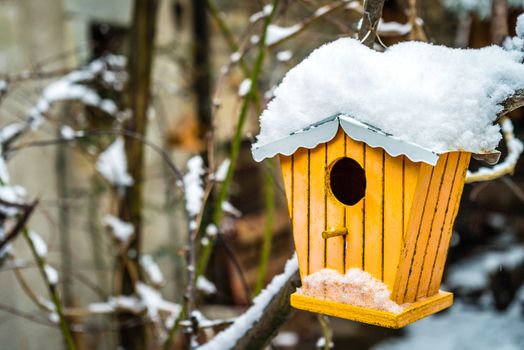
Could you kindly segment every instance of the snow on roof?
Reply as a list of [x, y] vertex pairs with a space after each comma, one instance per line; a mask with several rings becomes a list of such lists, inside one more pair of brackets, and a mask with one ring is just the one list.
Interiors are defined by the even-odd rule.
[[[383, 143], [393, 135], [398, 144], [406, 143], [425, 151], [426, 155], [416, 161], [435, 163], [428, 154], [434, 153], [438, 160], [438, 154], [453, 151], [465, 151], [482, 154], [493, 152], [501, 138], [499, 125], [493, 124], [502, 108], [500, 103], [517, 89], [524, 88], [524, 67], [521, 63], [524, 53], [515, 51], [506, 51], [496, 45], [479, 49], [456, 49], [419, 42], [404, 42], [392, 46], [383, 53], [372, 50], [353, 39], [344, 38], [324, 45], [312, 52], [309, 57], [288, 72], [275, 91], [275, 97], [260, 117], [261, 130], [253, 147], [254, 154], [257, 160], [280, 153], [289, 152], [288, 137], [306, 131], [309, 135], [302, 137], [299, 144], [295, 144], [293, 152], [299, 147], [315, 148], [312, 136], [319, 125], [336, 116], [345, 115], [344, 121], [355, 121], [353, 127], [343, 129], [351, 136], [348, 130], [365, 128], [381, 133], [380, 143], [370, 146], [383, 148], [389, 152]], [[410, 151], [402, 150], [402, 154], [410, 155]], [[370, 142], [368, 138], [360, 141]]]

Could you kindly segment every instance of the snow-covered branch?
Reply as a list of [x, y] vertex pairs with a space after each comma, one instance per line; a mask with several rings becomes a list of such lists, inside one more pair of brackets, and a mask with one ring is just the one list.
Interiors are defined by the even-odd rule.
[[262, 349], [267, 344], [283, 322], [287, 319], [291, 312], [289, 301], [290, 294], [294, 292], [295, 286], [299, 281], [297, 260], [295, 255], [287, 262], [283, 273], [273, 278], [270, 284], [254, 299], [253, 304], [246, 312], [236, 319], [233, 324], [210, 341], [199, 348], [201, 350], [255, 349]]

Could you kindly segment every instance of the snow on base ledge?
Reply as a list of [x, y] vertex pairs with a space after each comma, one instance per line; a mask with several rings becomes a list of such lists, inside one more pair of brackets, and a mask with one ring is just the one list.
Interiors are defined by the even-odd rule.
[[399, 313], [403, 311], [404, 307], [395, 303], [390, 298], [390, 292], [388, 288], [385, 284], [368, 273], [357, 268], [351, 268], [343, 275], [332, 269], [323, 269], [304, 278], [302, 282], [302, 288], [297, 289], [297, 293], [314, 298], [333, 301], [360, 307], [368, 308], [395, 313]]

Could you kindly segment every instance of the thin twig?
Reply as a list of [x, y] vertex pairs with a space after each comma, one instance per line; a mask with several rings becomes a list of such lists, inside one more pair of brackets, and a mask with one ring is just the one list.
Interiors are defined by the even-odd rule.
[[19, 219], [15, 225], [11, 230], [0, 243], [0, 252], [4, 247], [4, 246], [19, 235], [22, 231], [26, 225], [35, 208], [38, 203], [38, 199], [29, 205], [23, 205], [11, 203], [1, 200], [0, 199], [0, 204], [5, 205], [21, 208], [25, 209], [22, 215]]
[[76, 350], [76, 348], [68, 322], [65, 317], [62, 306], [61, 302], [60, 297], [56, 288], [56, 285], [49, 280], [45, 267], [46, 267], [46, 263], [43, 257], [39, 256], [32, 240], [28, 228], [23, 228], [23, 234], [31, 250], [32, 254], [34, 258], [37, 263], [40, 273], [48, 289], [49, 294], [51, 298], [52, 303], [54, 304], [55, 310], [59, 318], [59, 323], [66, 347], [69, 350]]

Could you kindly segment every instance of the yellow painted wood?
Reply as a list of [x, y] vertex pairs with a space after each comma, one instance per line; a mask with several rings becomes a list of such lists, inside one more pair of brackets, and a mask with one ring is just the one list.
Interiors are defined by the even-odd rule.
[[436, 256], [441, 236], [441, 231], [444, 225], [446, 213], [454, 182], [455, 175], [460, 155], [458, 152], [452, 152], [447, 155], [447, 162], [442, 181], [442, 183], [433, 221], [429, 234], [429, 238], [424, 258], [423, 266], [417, 289], [417, 299], [428, 296], [429, 285]]
[[292, 207], [293, 200], [292, 196], [293, 176], [293, 170], [292, 166], [293, 164], [292, 160], [292, 156], [288, 156], [280, 155], [280, 161], [284, 187], [288, 205], [288, 210], [290, 218], [293, 218]]
[[391, 296], [391, 299], [399, 304], [403, 304], [412, 260], [415, 252], [416, 241], [423, 215], [427, 194], [433, 171], [433, 166], [421, 162], [417, 179], [416, 191], [413, 199], [407, 227], [404, 237], [404, 245], [397, 274]]
[[413, 201], [415, 196], [418, 178], [420, 171], [421, 163], [419, 162], [416, 163], [411, 161], [408, 157], [403, 156], [404, 160], [404, 179], [403, 183], [404, 191], [404, 219], [403, 217], [404, 225], [404, 239], [406, 234]]
[[378, 279], [383, 280], [383, 193], [384, 151], [379, 148], [372, 148], [366, 145], [365, 164], [365, 169], [367, 184], [365, 198], [365, 220], [364, 243], [364, 270], [368, 272]]
[[[326, 267], [333, 269], [341, 273], [345, 273], [345, 236], [339, 236], [326, 239]], [[331, 194], [324, 199], [326, 206], [326, 228], [341, 228], [345, 227], [345, 209], [343, 204], [341, 203]], [[345, 134], [341, 127], [334, 139], [327, 144], [327, 155], [326, 164], [330, 166], [337, 160], [345, 156]], [[326, 178], [325, 186], [329, 186], [329, 178]], [[328, 177], [328, 174], [323, 175]], [[315, 211], [315, 216], [317, 215]]]
[[303, 278], [309, 274], [309, 161], [308, 150], [301, 148], [294, 153], [293, 158], [293, 220], [293, 232], [295, 247], [297, 254], [298, 261], [301, 278]]
[[[346, 207], [346, 226], [348, 229], [348, 234], [346, 238], [346, 259], [345, 270], [355, 267], [363, 269], [363, 240], [364, 218], [364, 204], [366, 199], [364, 198], [355, 205]], [[364, 168], [364, 151], [366, 147], [364, 143], [355, 141], [346, 136], [346, 143], [345, 152], [346, 156], [355, 160]]]
[[441, 292], [431, 297], [423, 299], [410, 305], [399, 314], [354, 306], [326, 300], [320, 300], [295, 293], [291, 295], [290, 302], [293, 307], [299, 309], [328, 315], [389, 328], [398, 329], [423, 318], [447, 308], [451, 306], [453, 302], [453, 294], [446, 292]]
[[456, 174], [455, 178], [453, 182], [453, 187], [448, 206], [448, 209], [442, 230], [441, 237], [434, 265], [428, 293], [429, 296], [435, 293], [439, 290], [443, 272], [451, 238], [453, 225], [457, 214], [463, 189], [467, 168], [469, 164], [471, 153], [461, 152]]
[[322, 232], [326, 229], [325, 220], [325, 200], [326, 194], [325, 190], [326, 158], [326, 144], [318, 146], [314, 149], [310, 151], [310, 210], [311, 214], [309, 220], [310, 231], [309, 262], [309, 274], [319, 271], [325, 267], [325, 241], [322, 236]]
[[417, 293], [417, 289], [422, 270], [425, 255], [431, 229], [435, 215], [442, 184], [443, 176], [447, 163], [448, 156], [447, 154], [440, 157], [436, 165], [433, 170], [429, 187], [418, 232], [416, 236], [415, 248], [408, 277], [407, 287], [403, 302], [411, 302], [415, 301]]
[[402, 156], [394, 158], [386, 154], [385, 156], [384, 173], [384, 227], [383, 231], [384, 247], [384, 283], [392, 290], [394, 286], [400, 255], [402, 248], [402, 240], [404, 231], [403, 226], [403, 212], [404, 208], [403, 197], [403, 177], [404, 169]]

